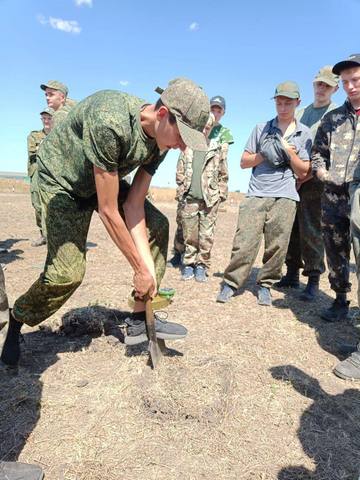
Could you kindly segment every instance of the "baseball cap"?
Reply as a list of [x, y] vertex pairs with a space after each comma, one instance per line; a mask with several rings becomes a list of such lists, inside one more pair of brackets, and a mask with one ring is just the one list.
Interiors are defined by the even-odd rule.
[[186, 78], [175, 78], [169, 82], [168, 86], [165, 90], [158, 86], [155, 91], [160, 94], [160, 98], [163, 103], [175, 117], [178, 128], [182, 139], [185, 144], [192, 149], [206, 151], [208, 148], [204, 134], [202, 133], [209, 117], [210, 109], [209, 100], [203, 89], [191, 80]]
[[40, 113], [41, 116], [44, 113], [48, 114], [52, 116], [54, 114], [54, 110], [52, 108], [48, 107], [44, 108]]
[[337, 75], [340, 75], [341, 72], [346, 69], [360, 66], [360, 53], [354, 53], [356, 54], [351, 54], [346, 60], [338, 62], [338, 63], [333, 66], [332, 72]]
[[46, 88], [51, 88], [55, 90], [59, 90], [61, 92], [66, 96], [68, 95], [68, 87], [64, 84], [58, 81], [54, 80], [50, 80], [45, 84], [41, 84], [40, 87], [42, 90], [46, 90]]
[[332, 87], [333, 87], [337, 86], [339, 81], [339, 77], [333, 73], [333, 67], [330, 65], [326, 65], [319, 70], [313, 81], [316, 82], [323, 82]]
[[224, 97], [223, 97], [219, 95], [212, 97], [210, 100], [210, 106], [217, 106], [221, 107], [225, 112], [226, 104]]
[[278, 84], [275, 90], [275, 93], [273, 98], [275, 98], [279, 96], [284, 96], [293, 99], [299, 99], [300, 97], [300, 93], [298, 85], [295, 82], [291, 81], [285, 81], [285, 82]]

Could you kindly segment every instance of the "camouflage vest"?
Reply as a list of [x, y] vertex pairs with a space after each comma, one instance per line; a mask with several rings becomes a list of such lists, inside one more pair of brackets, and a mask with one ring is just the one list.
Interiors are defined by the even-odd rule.
[[[205, 158], [201, 177], [202, 193], [207, 207], [213, 206], [220, 200], [226, 200], [228, 191], [228, 176], [227, 159], [228, 144], [219, 145], [214, 148], [209, 148]], [[188, 148], [180, 155], [177, 166], [176, 180], [177, 184], [176, 199], [180, 201], [184, 200], [190, 188], [193, 171], [192, 167], [193, 151]]]

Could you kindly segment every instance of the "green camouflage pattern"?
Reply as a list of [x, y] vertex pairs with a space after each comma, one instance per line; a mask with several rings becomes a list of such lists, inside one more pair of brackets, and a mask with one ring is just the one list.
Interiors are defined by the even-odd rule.
[[[50, 192], [39, 188], [39, 192], [45, 217], [47, 232], [47, 244], [48, 250], [44, 270], [36, 282], [31, 286], [27, 292], [16, 300], [13, 309], [13, 313], [16, 319], [31, 326], [35, 326], [53, 314], [64, 304], [80, 285], [85, 274], [86, 258], [86, 242], [91, 219], [93, 212], [96, 207], [96, 202], [76, 200], [64, 191]], [[167, 218], [146, 199], [145, 204], [145, 216], [151, 253], [155, 263], [156, 280], [159, 287], [164, 274], [167, 254], [169, 224]], [[125, 181], [120, 183], [119, 210], [123, 217], [122, 205], [126, 198], [129, 186]]]
[[313, 145], [311, 159], [312, 170], [315, 174], [318, 169], [326, 169], [328, 172], [325, 183], [340, 185], [355, 180], [360, 180], [360, 121], [349, 101], [347, 99], [342, 106], [335, 109], [325, 115], [322, 120], [316, 134]]
[[356, 263], [356, 271], [358, 288], [357, 293], [358, 302], [358, 306], [360, 306], [360, 182], [354, 182], [349, 185], [349, 192], [351, 208], [350, 221], [350, 228], [352, 240], [353, 247]]
[[220, 124], [216, 124], [212, 129], [210, 133], [208, 138], [210, 142], [211, 146], [214, 142], [221, 144], [223, 144], [227, 143], [229, 145], [234, 143], [233, 135], [229, 129]]
[[[205, 203], [208, 208], [212, 207], [220, 201], [226, 200], [228, 192], [228, 171], [227, 160], [228, 144], [219, 146], [211, 147], [206, 154], [202, 171], [201, 180], [202, 193]], [[193, 158], [193, 150], [188, 148], [180, 156], [177, 164], [176, 179], [177, 186], [176, 197], [179, 201], [184, 200], [190, 188], [193, 174], [192, 162]]]
[[27, 168], [28, 176], [32, 178], [37, 168], [36, 154], [41, 143], [46, 136], [45, 129], [35, 131], [31, 131], [27, 138], [27, 142], [28, 158]]
[[144, 101], [136, 97], [118, 91], [106, 90], [95, 93], [73, 107], [64, 120], [56, 125], [38, 150], [39, 180], [42, 189], [51, 192], [64, 191], [76, 197], [89, 198], [96, 194], [96, 190], [93, 167], [96, 166], [105, 171], [112, 172], [117, 171], [122, 178], [141, 165], [149, 174], [153, 175], [157, 167], [165, 157], [166, 153], [160, 154], [155, 140], [146, 136], [140, 124], [140, 111]]
[[326, 254], [329, 273], [328, 277], [331, 289], [338, 293], [346, 293], [351, 291], [351, 283], [349, 282], [350, 268], [351, 237], [350, 232], [350, 203], [349, 190], [347, 185], [337, 186], [325, 184], [322, 200], [322, 207], [321, 223]]
[[219, 205], [219, 201], [208, 208], [204, 200], [197, 200], [193, 199], [178, 203], [181, 205], [181, 220], [185, 249], [182, 261], [184, 265], [203, 265], [208, 269], [210, 266], [210, 255], [214, 240], [215, 227]]
[[68, 114], [71, 110], [77, 103], [76, 101], [69, 98], [67, 98], [65, 104], [53, 113], [52, 118], [52, 128], [53, 128], [65, 119]]
[[183, 254], [185, 250], [184, 238], [183, 233], [181, 215], [182, 210], [183, 206], [181, 202], [177, 202], [176, 220], [176, 224], [177, 226], [174, 238], [174, 242], [173, 253], [177, 252], [181, 254]]
[[42, 208], [40, 200], [38, 191], [37, 172], [37, 159], [36, 155], [39, 147], [42, 142], [47, 135], [44, 129], [39, 131], [32, 131], [29, 135], [27, 139], [28, 153], [28, 175], [30, 179], [30, 188], [31, 202], [33, 207], [35, 211], [35, 218], [36, 224], [40, 230], [41, 235], [46, 238], [45, 228], [43, 228], [42, 215]]
[[262, 267], [259, 271], [257, 277], [257, 283], [263, 286], [270, 287], [281, 278], [281, 273], [286, 254], [296, 210], [296, 201], [285, 198], [276, 198], [246, 197], [240, 205], [237, 226], [233, 244], [230, 262], [224, 273], [225, 282], [237, 289], [242, 287], [248, 278], [259, 251], [264, 236], [265, 242]]
[[296, 216], [293, 226], [285, 262], [288, 268], [293, 270], [303, 268], [303, 275], [308, 276], [321, 274], [325, 272], [324, 255], [324, 246], [321, 225], [321, 201], [323, 186], [319, 180], [313, 178], [302, 185], [299, 190], [300, 202], [298, 203]]

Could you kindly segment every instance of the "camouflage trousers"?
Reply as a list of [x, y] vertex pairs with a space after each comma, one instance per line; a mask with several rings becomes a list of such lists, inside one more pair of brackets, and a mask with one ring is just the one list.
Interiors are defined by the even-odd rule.
[[237, 226], [233, 244], [230, 262], [224, 273], [224, 281], [235, 288], [241, 288], [249, 276], [259, 251], [264, 236], [264, 242], [263, 265], [257, 276], [257, 283], [263, 286], [270, 287], [281, 278], [282, 267], [284, 263], [296, 210], [296, 201], [285, 198], [275, 198], [247, 197], [240, 205]]
[[358, 298], [358, 306], [360, 306], [360, 182], [352, 182], [349, 187], [349, 192], [351, 203], [350, 226], [354, 252], [356, 261], [356, 269], [358, 288], [357, 294]]
[[41, 202], [40, 197], [38, 190], [38, 184], [37, 175], [36, 171], [32, 177], [31, 176], [30, 182], [30, 186], [31, 202], [33, 207], [35, 211], [35, 216], [36, 224], [38, 227], [42, 236], [46, 237], [46, 234], [44, 222]]
[[331, 289], [338, 293], [348, 293], [351, 289], [351, 283], [349, 282], [351, 241], [350, 230], [350, 202], [348, 184], [340, 186], [334, 186], [325, 185], [324, 191], [322, 197], [322, 212], [321, 221], [325, 248], [329, 273], [328, 277]]
[[3, 323], [7, 322], [8, 320], [8, 308], [9, 308], [5, 285], [5, 278], [2, 267], [0, 264], [0, 330], [1, 328]]
[[176, 220], [177, 226], [174, 239], [173, 254], [178, 253], [183, 254], [185, 250], [184, 238], [183, 233], [182, 222], [182, 218], [181, 213], [182, 215], [183, 202], [179, 201], [178, 200], [176, 216]]
[[312, 179], [302, 185], [299, 191], [300, 201], [297, 207], [297, 212], [293, 226], [285, 262], [288, 268], [293, 270], [303, 268], [303, 275], [306, 276], [324, 273], [325, 269], [324, 258], [324, 245], [321, 226], [321, 199], [323, 188], [323, 184], [317, 180]]
[[[96, 196], [89, 200], [76, 200], [63, 191], [56, 193], [50, 193], [39, 188], [42, 207], [45, 213], [47, 233], [47, 245], [48, 251], [44, 271], [27, 292], [17, 299], [14, 305], [13, 312], [16, 319], [31, 326], [35, 326], [53, 314], [64, 304], [80, 285], [85, 274], [86, 258], [86, 242], [91, 219], [93, 212], [96, 208]], [[164, 274], [167, 254], [169, 224], [167, 218], [149, 202], [145, 200], [145, 214], [150, 248], [155, 264], [157, 283], [159, 285]], [[123, 217], [122, 204], [126, 198], [129, 186], [126, 182], [120, 182], [119, 211]]]
[[204, 200], [188, 199], [182, 202], [181, 217], [181, 221], [184, 238], [185, 251], [183, 257], [183, 265], [201, 264], [208, 268], [210, 267], [210, 255], [214, 240], [214, 230], [216, 222], [219, 203], [211, 207], [207, 207]]

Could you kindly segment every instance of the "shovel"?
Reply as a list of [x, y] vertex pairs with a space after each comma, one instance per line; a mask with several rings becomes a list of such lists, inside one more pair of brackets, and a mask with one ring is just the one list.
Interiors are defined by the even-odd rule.
[[152, 367], [154, 369], [157, 367], [162, 357], [162, 354], [166, 351], [165, 340], [157, 338], [155, 326], [155, 322], [152, 305], [152, 298], [147, 294], [144, 298], [145, 302], [146, 316], [146, 325], [147, 333], [149, 340], [149, 350]]

